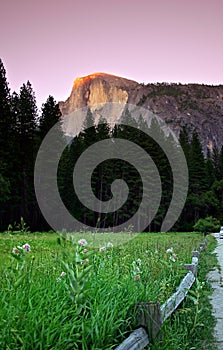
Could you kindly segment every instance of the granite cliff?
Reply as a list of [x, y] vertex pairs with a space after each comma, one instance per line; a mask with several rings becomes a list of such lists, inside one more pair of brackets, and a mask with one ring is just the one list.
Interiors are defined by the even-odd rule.
[[[84, 115], [74, 112], [84, 107], [90, 107], [95, 118], [96, 123], [103, 114], [103, 106], [108, 102], [116, 102], [120, 104], [119, 115], [122, 111], [122, 106], [127, 103], [145, 108], [165, 121], [166, 123], [174, 132], [178, 137], [181, 127], [186, 126], [191, 135], [194, 130], [198, 132], [204, 151], [208, 146], [211, 150], [215, 145], [220, 148], [223, 143], [223, 85], [215, 86], [195, 84], [170, 84], [166, 83], [148, 84], [141, 84], [131, 80], [103, 73], [96, 73], [85, 77], [76, 79], [73, 86], [70, 97], [64, 102], [60, 102], [60, 107], [64, 120], [64, 131], [71, 134], [79, 132], [83, 123]], [[115, 122], [117, 118], [117, 111], [115, 110], [110, 113], [110, 122]]]

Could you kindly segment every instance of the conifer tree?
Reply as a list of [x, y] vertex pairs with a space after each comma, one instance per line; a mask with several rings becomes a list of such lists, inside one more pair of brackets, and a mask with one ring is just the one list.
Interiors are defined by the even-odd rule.
[[187, 131], [186, 127], [183, 127], [180, 131], [179, 138], [179, 142], [184, 152], [185, 157], [188, 163], [189, 160], [190, 148], [190, 143], [188, 131]]
[[213, 146], [212, 155], [212, 161], [215, 173], [215, 176], [217, 180], [220, 180], [221, 176], [220, 169], [220, 156], [218, 148], [215, 146], [214, 148]]
[[185, 207], [186, 214], [184, 218], [186, 222], [193, 224], [199, 219], [202, 214], [205, 205], [204, 200], [204, 195], [208, 188], [207, 169], [204, 156], [199, 138], [197, 132], [194, 132], [191, 141], [190, 146], [190, 150], [188, 162], [189, 178], [189, 184], [188, 195]]
[[[82, 131], [80, 133], [78, 137], [78, 141], [79, 147], [82, 151], [86, 150], [89, 146], [93, 145], [97, 140], [97, 133], [93, 115], [90, 109], [88, 107], [85, 119], [82, 127]], [[82, 222], [86, 225], [93, 224], [97, 219], [98, 215], [90, 210], [84, 206], [80, 204], [80, 214], [82, 218]], [[86, 168], [85, 169], [86, 173], [89, 173], [93, 171], [90, 164], [86, 164]], [[82, 193], [86, 193], [85, 198], [87, 198], [88, 194], [86, 191], [85, 185], [83, 182], [81, 188], [82, 192]], [[96, 191], [94, 180], [92, 186], [92, 190], [94, 194], [98, 191]]]
[[223, 178], [223, 146], [222, 146], [220, 151], [219, 158], [219, 179], [222, 180]]
[[7, 81], [6, 76], [6, 72], [2, 61], [0, 59], [0, 172], [3, 178], [8, 176], [8, 172], [7, 168], [9, 165], [10, 154], [12, 150], [11, 143], [12, 141], [11, 136], [12, 138], [13, 121], [10, 104], [10, 92]]
[[[108, 160], [103, 162], [102, 162], [97, 166], [92, 175], [92, 187], [94, 188], [95, 192], [95, 196], [99, 199], [101, 204], [109, 198], [108, 193], [108, 185], [109, 177], [111, 173], [112, 160], [110, 159], [108, 154]], [[100, 117], [99, 121], [96, 127], [96, 135], [97, 141], [108, 140], [111, 142], [111, 133], [109, 124], [108, 124], [106, 119], [102, 117]], [[102, 213], [101, 212], [101, 207], [100, 207], [98, 216], [98, 218], [96, 213], [95, 217], [97, 221], [98, 228], [99, 227], [104, 227], [105, 224], [106, 226], [106, 215]], [[111, 145], [112, 147], [112, 142]]]
[[194, 132], [192, 137], [191, 144], [189, 159], [189, 192], [200, 195], [204, 190], [208, 189], [207, 188], [207, 176], [205, 162], [204, 156], [198, 134]]
[[205, 161], [206, 167], [207, 179], [207, 183], [209, 190], [216, 179], [215, 173], [215, 169], [214, 168], [212, 159], [210, 149], [207, 149], [207, 153]]
[[17, 157], [16, 148], [14, 144], [15, 138], [15, 120], [14, 115], [11, 108], [11, 98], [10, 91], [6, 77], [6, 72], [2, 61], [0, 58], [0, 168], [1, 190], [0, 213], [0, 227], [3, 228], [7, 227], [8, 223], [13, 219], [13, 215], [11, 207], [11, 202], [13, 190], [14, 174], [15, 168], [14, 170], [15, 157]]
[[39, 119], [39, 132], [42, 140], [48, 132], [55, 124], [61, 120], [61, 116], [62, 116], [61, 112], [59, 108], [59, 104], [55, 101], [53, 97], [50, 95], [47, 100], [42, 106], [42, 113]]
[[84, 148], [86, 148], [96, 142], [97, 138], [96, 133], [96, 129], [92, 112], [91, 111], [89, 107], [87, 110], [87, 112], [82, 128], [82, 130], [79, 136], [80, 136], [80, 139], [83, 139], [84, 144]]
[[[39, 148], [42, 142], [51, 129], [52, 133], [48, 138], [47, 156], [44, 156], [44, 166], [49, 169], [54, 165], [54, 161], [59, 149], [61, 142], [63, 142], [63, 134], [61, 124], [61, 114], [58, 103], [54, 99], [50, 94], [45, 103], [42, 103], [41, 114], [38, 121], [35, 144], [37, 154], [38, 150], [40, 152]], [[39, 208], [37, 202], [33, 209], [35, 213], [35, 219], [34, 226], [40, 225], [42, 229], [49, 229], [49, 227], [42, 215]], [[45, 183], [41, 185], [43, 189], [42, 193], [44, 194], [44, 187], [46, 187], [45, 194], [52, 183], [52, 177], [49, 172], [46, 171], [45, 178]], [[52, 212], [55, 211], [56, 203], [52, 207]], [[61, 186], [61, 174], [58, 178]], [[56, 215], [53, 212], [52, 215]]]
[[6, 72], [3, 63], [0, 58], [0, 170], [3, 170], [3, 167], [5, 167], [5, 162], [8, 163], [8, 157], [11, 150], [10, 147], [10, 141], [12, 134], [12, 130], [14, 127], [14, 122], [13, 117], [11, 111], [11, 98], [7, 80], [6, 77]]
[[17, 152], [17, 167], [16, 171], [18, 172], [17, 187], [15, 190], [17, 193], [17, 197], [19, 204], [17, 207], [17, 220], [24, 216], [25, 221], [31, 224], [32, 210], [35, 200], [34, 185], [33, 181], [34, 171], [34, 163], [36, 154], [35, 141], [37, 122], [37, 109], [35, 95], [30, 82], [28, 80], [27, 84], [22, 84], [19, 95], [14, 93], [12, 103], [16, 121]]

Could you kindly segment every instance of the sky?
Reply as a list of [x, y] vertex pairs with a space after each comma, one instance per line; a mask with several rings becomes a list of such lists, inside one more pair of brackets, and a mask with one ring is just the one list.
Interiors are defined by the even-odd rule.
[[223, 84], [223, 0], [87, 0], [0, 0], [0, 57], [3, 61], [11, 91], [19, 91], [20, 87], [29, 80], [34, 88], [39, 108], [51, 94], [57, 101], [64, 101], [69, 97], [75, 78], [87, 75], [96, 72], [104, 72], [128, 78], [142, 83], [161, 82], [200, 83], [215, 85]]

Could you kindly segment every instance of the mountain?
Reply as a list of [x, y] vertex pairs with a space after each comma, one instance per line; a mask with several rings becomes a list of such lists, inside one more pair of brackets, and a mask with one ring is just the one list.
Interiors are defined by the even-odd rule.
[[114, 109], [109, 112], [109, 121], [115, 123], [122, 113], [123, 107], [126, 103], [145, 108], [151, 112], [151, 116], [155, 114], [163, 120], [173, 131], [178, 137], [181, 127], [186, 126], [190, 134], [194, 131], [198, 132], [204, 151], [208, 148], [212, 149], [214, 146], [221, 147], [223, 143], [223, 85], [215, 86], [200, 84], [161, 83], [151, 84], [141, 84], [131, 80], [116, 76], [104, 73], [95, 73], [75, 80], [70, 96], [65, 102], [58, 103], [63, 116], [63, 125], [65, 132], [69, 134], [78, 133], [81, 129], [85, 116], [83, 113], [77, 113], [77, 111], [84, 107], [90, 107], [94, 116], [96, 123], [101, 116], [107, 116], [103, 113], [103, 109], [107, 102], [117, 102], [120, 109], [116, 111], [117, 104], [114, 104]]

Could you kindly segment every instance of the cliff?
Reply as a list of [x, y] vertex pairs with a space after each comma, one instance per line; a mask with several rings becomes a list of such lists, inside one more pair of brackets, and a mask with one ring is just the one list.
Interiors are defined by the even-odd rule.
[[[60, 107], [64, 120], [64, 129], [68, 134], [79, 132], [83, 123], [84, 115], [74, 112], [86, 106], [91, 107], [96, 123], [103, 112], [103, 105], [108, 102], [118, 102], [120, 106], [119, 116], [122, 111], [123, 104], [128, 103], [148, 109], [165, 121], [178, 137], [180, 129], [185, 125], [189, 131], [191, 135], [194, 130], [198, 132], [204, 151], [208, 146], [211, 150], [215, 145], [220, 148], [223, 143], [223, 85], [214, 86], [195, 84], [173, 84], [161, 83], [144, 85], [131, 80], [103, 73], [96, 73], [85, 77], [76, 79], [73, 86], [70, 97], [64, 102], [60, 102]], [[118, 119], [117, 111], [110, 111], [110, 122], [114, 122]], [[70, 115], [72, 118], [65, 118]]]

